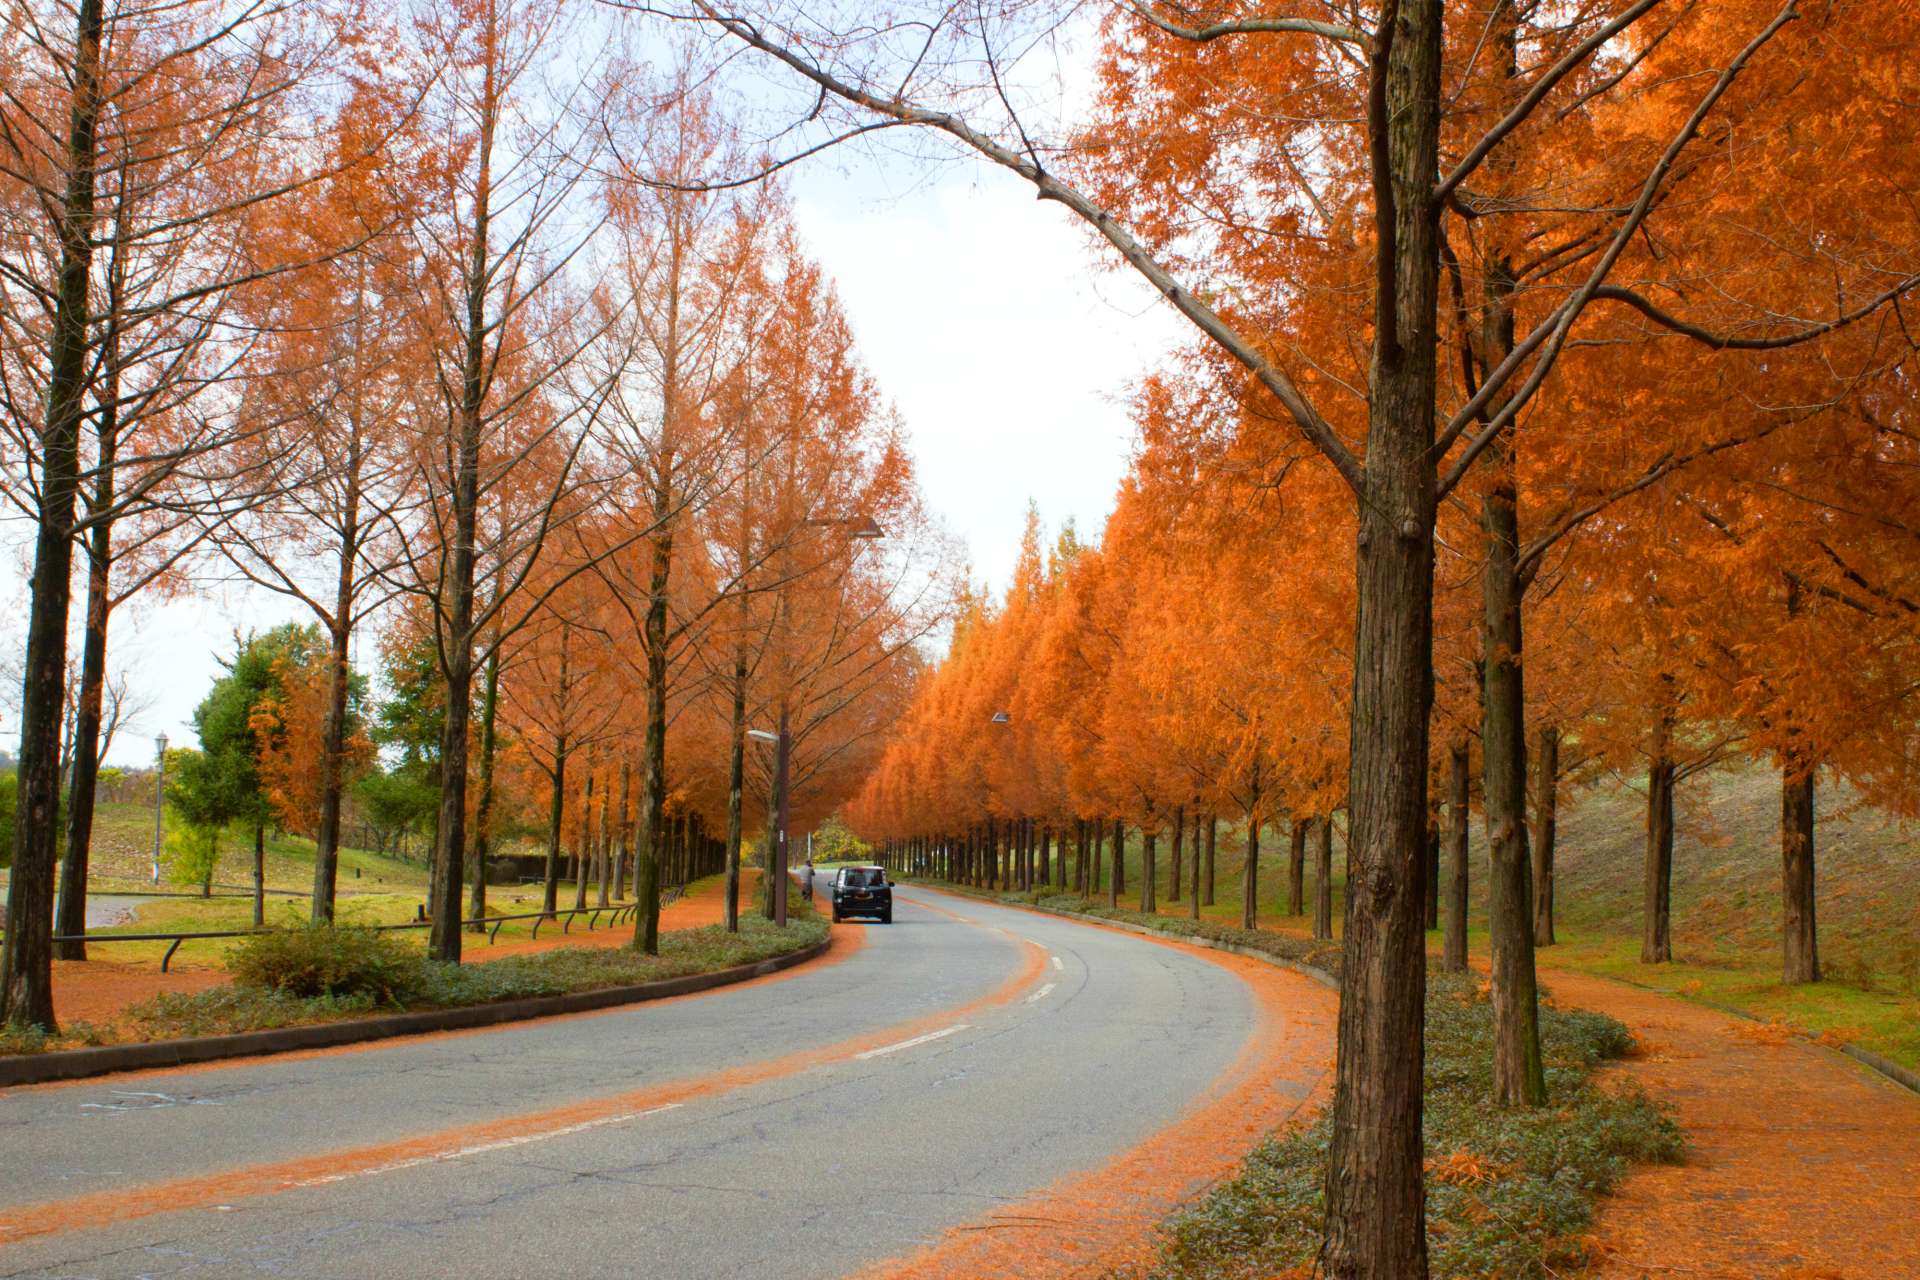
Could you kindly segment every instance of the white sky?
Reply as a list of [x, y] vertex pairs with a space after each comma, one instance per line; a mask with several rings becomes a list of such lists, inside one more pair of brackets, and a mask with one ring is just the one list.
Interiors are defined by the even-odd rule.
[[[1028, 501], [1036, 501], [1050, 534], [1071, 516], [1086, 534], [1098, 532], [1132, 447], [1125, 397], [1130, 385], [1187, 336], [1184, 324], [1136, 275], [1111, 269], [1115, 258], [1094, 245], [1068, 211], [1036, 201], [1025, 183], [982, 162], [929, 163], [850, 152], [822, 157], [788, 173], [797, 222], [809, 248], [835, 278], [864, 359], [905, 420], [928, 502], [967, 545], [975, 579], [1002, 588], [1015, 560]], [[309, 619], [293, 604], [260, 591], [230, 588], [165, 604], [136, 602], [115, 614], [109, 666], [130, 673], [154, 705], [111, 750], [111, 763], [146, 762], [157, 731], [191, 744], [191, 712], [219, 672], [216, 656], [230, 652], [234, 632]], [[0, 528], [0, 668], [16, 679], [25, 626], [25, 573], [30, 530], [17, 519]], [[0, 701], [0, 744], [17, 749], [16, 689]]]

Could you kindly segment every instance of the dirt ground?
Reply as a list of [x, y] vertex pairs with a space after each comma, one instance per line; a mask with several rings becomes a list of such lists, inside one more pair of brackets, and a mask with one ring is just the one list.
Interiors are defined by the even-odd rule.
[[[78, 1021], [100, 1026], [110, 1025], [127, 1006], [163, 992], [190, 993], [221, 985], [228, 980], [224, 968], [175, 965], [163, 974], [156, 963], [134, 964], [92, 959], [54, 962], [55, 1010], [64, 1028]], [[521, 940], [488, 946], [482, 938], [468, 937], [465, 959], [476, 962], [570, 946], [613, 947], [632, 941], [630, 924], [587, 930], [579, 924], [564, 934], [558, 925], [545, 925], [538, 940]], [[661, 930], [696, 928], [721, 921], [724, 913], [724, 883], [717, 880], [662, 908]], [[741, 895], [742, 911], [751, 910], [758, 871], [743, 869]]]

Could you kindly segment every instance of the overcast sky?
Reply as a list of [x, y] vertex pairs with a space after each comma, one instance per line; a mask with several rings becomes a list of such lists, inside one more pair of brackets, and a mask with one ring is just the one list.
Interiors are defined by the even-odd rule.
[[[1132, 445], [1124, 398], [1130, 385], [1184, 338], [1180, 321], [1135, 275], [1117, 270], [1064, 209], [1036, 201], [1027, 185], [982, 163], [885, 160], [850, 152], [789, 171], [796, 218], [810, 250], [834, 276], [868, 367], [905, 420], [927, 499], [967, 546], [976, 579], [1002, 587], [1014, 562], [1028, 501], [1037, 502], [1050, 532], [1072, 517], [1088, 534], [1099, 530]], [[150, 760], [155, 732], [191, 744], [191, 712], [219, 671], [214, 656], [230, 652], [233, 632], [310, 619], [265, 593], [227, 590], [165, 604], [136, 604], [115, 615], [111, 666], [129, 672], [154, 705], [110, 752], [116, 764]], [[27, 528], [16, 520], [0, 531], [6, 550], [0, 595], [12, 601], [0, 615], [0, 640], [12, 676], [24, 638]], [[17, 748], [16, 689], [0, 711], [0, 741]]]

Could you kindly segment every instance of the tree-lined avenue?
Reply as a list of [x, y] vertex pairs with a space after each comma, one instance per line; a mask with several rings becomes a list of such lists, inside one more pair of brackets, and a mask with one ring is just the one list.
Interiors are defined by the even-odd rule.
[[[1117, 933], [983, 905], [903, 893], [893, 927], [864, 927], [863, 945], [844, 961], [763, 984], [638, 1010], [340, 1054], [13, 1092], [0, 1100], [10, 1157], [41, 1163], [67, 1195], [53, 1201], [16, 1182], [0, 1191], [6, 1275], [300, 1272], [307, 1275], [468, 1274], [477, 1251], [504, 1273], [731, 1275], [838, 1275], [914, 1249], [1021, 1196], [1111, 1159], [1173, 1123], [1237, 1063], [1260, 1018], [1250, 992], [1233, 973], [1201, 956]], [[1324, 1046], [1299, 1068], [1306, 1082], [1324, 1070]]]

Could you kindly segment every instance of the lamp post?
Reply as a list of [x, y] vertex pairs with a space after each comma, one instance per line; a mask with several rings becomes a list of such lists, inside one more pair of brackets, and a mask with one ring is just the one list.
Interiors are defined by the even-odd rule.
[[157, 885], [159, 881], [163, 838], [164, 790], [166, 771], [165, 755], [168, 743], [167, 736], [163, 733], [156, 736], [157, 760], [154, 819], [155, 823], [151, 873], [152, 883]]

